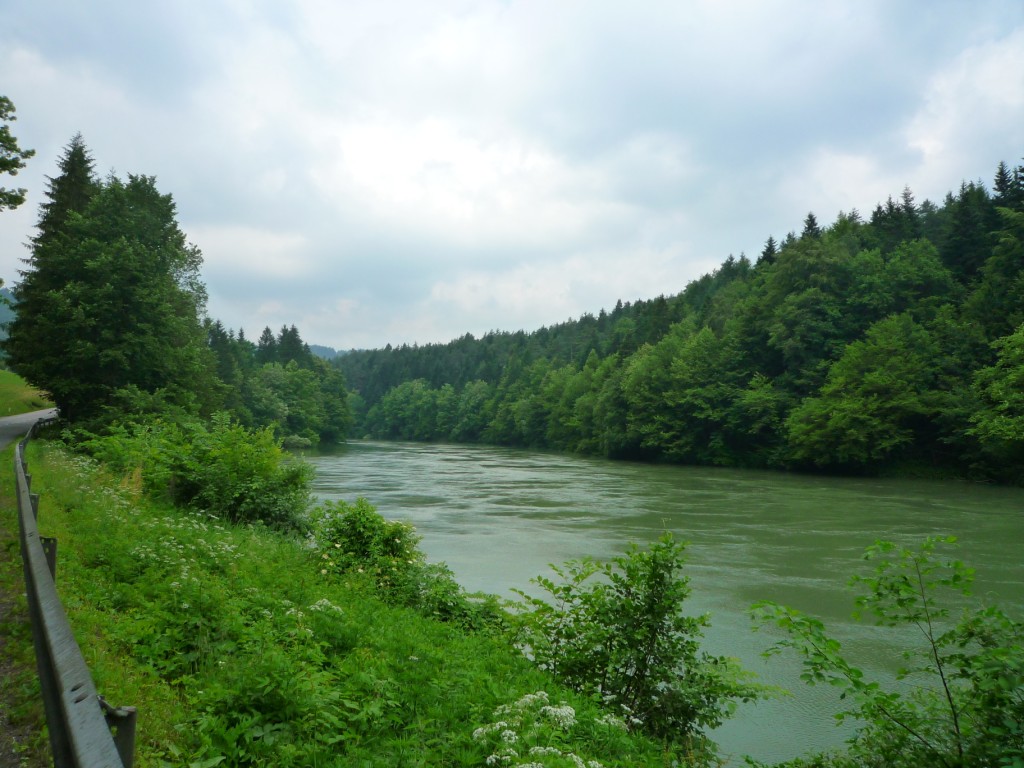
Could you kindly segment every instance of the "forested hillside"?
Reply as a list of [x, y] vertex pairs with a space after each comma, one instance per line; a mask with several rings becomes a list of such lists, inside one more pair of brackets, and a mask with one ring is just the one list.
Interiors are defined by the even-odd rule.
[[351, 352], [335, 360], [353, 389], [358, 432], [378, 438], [478, 442], [578, 452], [609, 457], [733, 466], [812, 469], [848, 472], [938, 472], [1022, 482], [1024, 473], [1024, 167], [999, 164], [991, 192], [983, 183], [965, 182], [939, 204], [917, 203], [909, 189], [877, 206], [867, 218], [852, 210], [824, 227], [809, 213], [799, 234], [790, 233], [779, 244], [770, 236], [756, 261], [730, 256], [715, 272], [690, 283], [680, 294], [629, 303], [535, 332], [492, 332], [478, 340], [469, 335], [446, 344]]

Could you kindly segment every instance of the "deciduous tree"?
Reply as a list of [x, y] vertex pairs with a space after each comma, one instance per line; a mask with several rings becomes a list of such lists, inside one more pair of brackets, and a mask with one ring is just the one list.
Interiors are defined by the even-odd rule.
[[[19, 145], [17, 139], [11, 132], [9, 123], [16, 121], [14, 104], [7, 96], [0, 96], [0, 174], [7, 174], [15, 177], [21, 169], [25, 167], [25, 161], [34, 156], [36, 150], [30, 149], [22, 149]], [[24, 188], [9, 189], [4, 187], [0, 187], [0, 211], [16, 208], [25, 201], [26, 192]]]

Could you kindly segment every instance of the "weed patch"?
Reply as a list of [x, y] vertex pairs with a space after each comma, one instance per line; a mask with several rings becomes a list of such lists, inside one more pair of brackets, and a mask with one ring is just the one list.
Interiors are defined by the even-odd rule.
[[[493, 743], [473, 737], [473, 731], [490, 723], [497, 708], [540, 689], [573, 709], [580, 724], [559, 736], [558, 749], [608, 765], [669, 765], [663, 746], [623, 730], [608, 739], [596, 723], [603, 713], [594, 701], [558, 687], [548, 675], [531, 666], [500, 634], [467, 631], [457, 622], [440, 622], [394, 599], [357, 568], [337, 568], [325, 576], [322, 553], [299, 535], [287, 535], [260, 525], [233, 525], [212, 514], [151, 503], [129, 477], [124, 483], [94, 461], [47, 444], [32, 443], [30, 453], [34, 490], [41, 492], [40, 526], [60, 539], [58, 587], [99, 689], [114, 704], [134, 704], [139, 710], [138, 766], [480, 766], [495, 752]], [[403, 551], [414, 564], [424, 565], [413, 550]]]

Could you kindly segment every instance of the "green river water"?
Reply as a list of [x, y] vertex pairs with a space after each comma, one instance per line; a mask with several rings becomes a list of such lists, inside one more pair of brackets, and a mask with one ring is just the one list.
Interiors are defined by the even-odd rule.
[[531, 589], [530, 578], [549, 573], [548, 564], [588, 555], [603, 558], [621, 554], [630, 542], [647, 543], [667, 530], [689, 543], [687, 572], [691, 579], [690, 612], [712, 614], [703, 646], [712, 653], [736, 657], [763, 682], [790, 690], [794, 695], [742, 706], [731, 720], [712, 734], [735, 766], [744, 754], [770, 762], [841, 744], [850, 731], [836, 727], [833, 717], [841, 705], [833, 689], [802, 685], [798, 660], [792, 656], [760, 657], [774, 636], [770, 631], [753, 632], [747, 609], [758, 600], [771, 599], [822, 618], [853, 661], [878, 678], [892, 674], [899, 652], [913, 637], [852, 620], [853, 595], [845, 585], [849, 574], [866, 571], [859, 556], [880, 537], [914, 545], [927, 535], [956, 535], [960, 541], [959, 557], [977, 569], [976, 598], [998, 602], [1018, 616], [1024, 611], [1024, 490], [942, 482], [828, 478], [761, 472], [645, 465], [487, 447], [356, 441], [334, 452], [307, 455], [317, 471], [313, 490], [324, 499], [367, 497], [385, 517], [410, 521], [417, 527], [427, 559], [446, 562], [466, 589], [513, 597], [510, 588]]

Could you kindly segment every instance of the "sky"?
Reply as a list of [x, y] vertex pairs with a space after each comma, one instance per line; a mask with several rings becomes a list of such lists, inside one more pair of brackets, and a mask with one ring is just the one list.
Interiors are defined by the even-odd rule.
[[101, 175], [151, 174], [177, 204], [179, 226], [203, 254], [209, 316], [255, 339], [264, 328], [295, 324], [306, 342], [344, 349], [444, 342], [467, 334], [538, 329], [627, 301], [677, 293], [730, 255], [757, 258], [767, 237], [800, 230], [808, 211], [826, 225], [841, 211], [869, 212], [908, 186], [918, 200], [939, 201], [964, 180], [990, 183], [1000, 160], [1016, 166], [1024, 157], [1024, 2], [1020, 0], [629, 0], [363, 0], [0, 0], [0, 90], [18, 109], [12, 133], [37, 154], [16, 178], [0, 177], [0, 186], [28, 188], [26, 205], [0, 214], [0, 279], [16, 284], [50, 176], [70, 139], [80, 131]]

